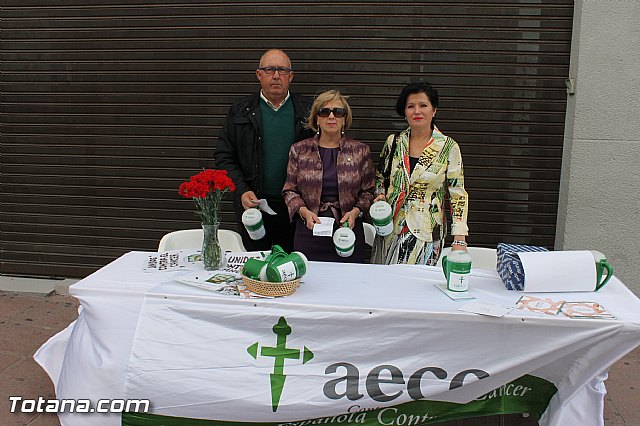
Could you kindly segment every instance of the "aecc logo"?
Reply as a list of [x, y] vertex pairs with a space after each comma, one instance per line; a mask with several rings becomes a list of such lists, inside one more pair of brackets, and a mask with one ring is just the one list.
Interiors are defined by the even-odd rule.
[[[381, 384], [390, 385], [406, 385], [406, 390], [411, 399], [418, 400], [425, 398], [421, 388], [421, 381], [427, 373], [439, 380], [446, 381], [449, 376], [448, 372], [443, 368], [432, 366], [421, 368], [412, 373], [406, 382], [403, 373], [398, 367], [388, 364], [375, 366], [367, 375], [365, 381], [365, 389], [370, 398], [378, 402], [388, 402], [394, 400], [404, 393], [403, 388], [392, 394], [385, 394], [381, 388]], [[313, 352], [305, 346], [304, 349], [287, 348], [286, 343], [287, 336], [291, 334], [292, 330], [284, 317], [280, 317], [277, 324], [271, 328], [277, 337], [275, 346], [261, 346], [256, 342], [247, 348], [248, 353], [256, 359], [260, 356], [274, 357], [274, 369], [270, 377], [272, 401], [272, 409], [275, 413], [278, 407], [286, 379], [284, 372], [285, 360], [302, 360], [303, 365], [314, 357]], [[335, 400], [343, 398], [353, 401], [361, 399], [364, 395], [360, 390], [360, 371], [355, 365], [345, 362], [339, 362], [329, 365], [325, 370], [325, 375], [336, 374], [339, 368], [344, 368], [344, 374], [340, 377], [327, 381], [323, 387], [323, 393], [327, 398]], [[479, 369], [466, 369], [456, 374], [450, 379], [448, 389], [452, 390], [463, 386], [466, 376], [473, 375], [479, 380], [489, 377], [488, 373]], [[338, 387], [346, 389], [341, 393], [337, 392]]]

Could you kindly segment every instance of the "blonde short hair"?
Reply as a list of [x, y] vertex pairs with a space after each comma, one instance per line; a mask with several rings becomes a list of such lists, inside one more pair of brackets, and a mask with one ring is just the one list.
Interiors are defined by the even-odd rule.
[[329, 102], [335, 100], [339, 100], [341, 101], [346, 112], [345, 118], [345, 128], [350, 128], [352, 121], [352, 111], [347, 101], [347, 97], [343, 95], [337, 90], [329, 90], [318, 94], [312, 105], [309, 117], [307, 121], [307, 127], [317, 132], [318, 131], [317, 122], [317, 117], [318, 111], [324, 107]]

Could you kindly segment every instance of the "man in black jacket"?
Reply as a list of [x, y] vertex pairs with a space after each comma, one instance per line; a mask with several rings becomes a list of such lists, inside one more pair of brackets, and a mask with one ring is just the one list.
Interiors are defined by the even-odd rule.
[[[217, 169], [226, 169], [237, 188], [234, 193], [234, 208], [245, 248], [250, 251], [270, 249], [275, 243], [290, 253], [293, 249], [293, 235], [296, 227], [290, 222], [286, 205], [281, 194], [286, 175], [289, 149], [293, 143], [312, 136], [312, 132], [304, 128], [312, 102], [309, 98], [289, 92], [289, 85], [294, 75], [289, 57], [281, 50], [274, 49], [263, 53], [256, 74], [261, 84], [261, 91], [240, 99], [231, 105], [219, 138], [215, 157]], [[272, 216], [263, 212], [263, 219], [267, 235], [259, 240], [252, 240], [241, 222], [242, 213], [247, 209], [258, 206], [258, 200], [264, 198], [277, 215]]]

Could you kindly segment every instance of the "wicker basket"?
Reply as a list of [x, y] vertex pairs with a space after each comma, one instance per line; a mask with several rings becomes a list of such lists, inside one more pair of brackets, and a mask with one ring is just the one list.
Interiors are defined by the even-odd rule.
[[291, 281], [279, 282], [268, 282], [256, 280], [243, 275], [241, 276], [248, 290], [261, 295], [277, 297], [286, 296], [293, 294], [299, 286], [301, 279], [299, 278]]

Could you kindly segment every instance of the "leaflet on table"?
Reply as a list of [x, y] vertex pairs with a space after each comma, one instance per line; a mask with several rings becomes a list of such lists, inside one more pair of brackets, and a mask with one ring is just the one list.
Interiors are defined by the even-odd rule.
[[616, 317], [609, 312], [601, 305], [595, 302], [565, 302], [562, 306], [561, 311], [567, 316], [571, 318], [586, 319], [616, 319]]
[[186, 250], [173, 250], [151, 254], [143, 261], [143, 270], [146, 272], [169, 271], [176, 271], [191, 265], [200, 260], [200, 251], [192, 249]]
[[218, 295], [228, 296], [248, 299], [251, 298], [271, 298], [273, 297], [260, 295], [250, 292], [241, 281], [236, 280], [229, 282], [221, 281], [230, 276], [232, 274], [216, 273], [211, 277], [211, 281], [204, 280], [200, 281], [184, 281], [179, 278], [175, 278], [178, 282], [206, 290]]
[[237, 274], [239, 279], [243, 267], [246, 261], [251, 258], [263, 259], [270, 254], [270, 250], [268, 251], [240, 252], [225, 252], [225, 266], [220, 270]]
[[209, 271], [196, 271], [177, 276], [173, 279], [181, 283], [201, 288], [221, 295], [234, 296], [243, 298], [258, 297], [264, 297], [266, 296], [257, 295], [246, 289], [242, 282], [241, 272], [245, 262], [251, 258], [255, 258], [262, 259], [270, 253], [268, 250], [264, 252], [229, 252], [225, 253], [225, 266], [219, 270]]
[[567, 302], [563, 300], [555, 300], [548, 298], [540, 298], [528, 295], [523, 295], [516, 304], [516, 309], [526, 310], [531, 312], [552, 315], [556, 315], [560, 312], [571, 318], [611, 319], [617, 319], [613, 315], [606, 310], [603, 306], [595, 302]]
[[174, 279], [178, 282], [206, 290], [218, 295], [228, 296], [248, 299], [249, 298], [273, 298], [256, 294], [248, 290], [241, 280], [237, 280], [233, 274], [227, 273], [220, 271], [210, 271], [210, 273], [200, 276], [200, 280], [188, 279], [181, 279], [185, 277], [177, 277]]
[[225, 253], [225, 266], [217, 270], [209, 271], [200, 270], [178, 276], [175, 278], [177, 281], [196, 284], [205, 283], [221, 285], [241, 280], [241, 272], [245, 262], [251, 258], [263, 259], [270, 252], [259, 252], [229, 252]]
[[460, 291], [462, 292], [448, 290], [446, 283], [433, 284], [433, 285], [446, 295], [453, 300], [461, 300], [476, 299], [469, 291]]
[[489, 316], [497, 317], [501, 317], [512, 310], [514, 306], [504, 306], [496, 303], [485, 301], [475, 300], [464, 304], [457, 310], [473, 313]]
[[[194, 249], [181, 249], [151, 254], [143, 261], [143, 269], [145, 272], [172, 271], [180, 270], [184, 268], [190, 269], [194, 269], [197, 262], [201, 261], [201, 254], [200, 250]], [[239, 274], [246, 260], [250, 258], [265, 258], [271, 251], [265, 251], [263, 252], [228, 252], [224, 253], [225, 259], [225, 266], [220, 270]]]
[[562, 300], [557, 301], [549, 298], [541, 298], [527, 295], [523, 295], [516, 304], [516, 309], [526, 310], [537, 313], [541, 313], [551, 315], [556, 315], [560, 310], [562, 306], [565, 302]]
[[241, 279], [237, 279], [234, 274], [221, 271], [211, 271], [206, 274], [184, 276], [174, 278], [178, 282], [200, 288], [214, 293], [220, 295], [244, 298], [273, 298], [253, 293], [246, 288]]

